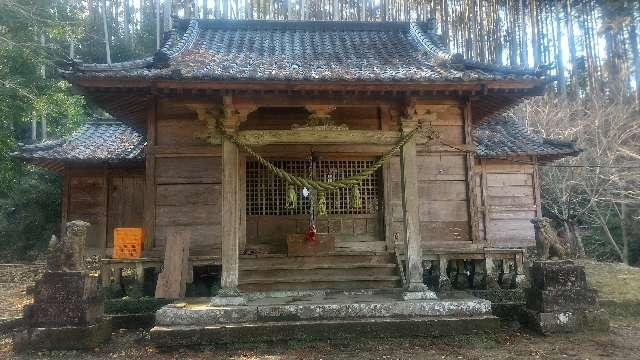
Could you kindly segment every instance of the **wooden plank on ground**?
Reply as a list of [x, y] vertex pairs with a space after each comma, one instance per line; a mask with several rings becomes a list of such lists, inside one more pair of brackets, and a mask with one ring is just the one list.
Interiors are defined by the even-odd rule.
[[166, 242], [163, 267], [163, 271], [159, 274], [155, 294], [155, 298], [176, 299], [185, 297], [187, 280], [192, 277], [188, 274], [191, 270], [189, 264], [189, 248], [191, 235], [189, 229], [181, 229], [170, 232]]

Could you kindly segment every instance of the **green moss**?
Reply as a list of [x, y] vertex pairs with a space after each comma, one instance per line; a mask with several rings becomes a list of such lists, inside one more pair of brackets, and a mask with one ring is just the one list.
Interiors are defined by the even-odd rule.
[[171, 300], [163, 299], [158, 299], [147, 297], [140, 298], [132, 298], [110, 299], [105, 301], [105, 313], [110, 314], [134, 314], [153, 313], [165, 305], [171, 303]]

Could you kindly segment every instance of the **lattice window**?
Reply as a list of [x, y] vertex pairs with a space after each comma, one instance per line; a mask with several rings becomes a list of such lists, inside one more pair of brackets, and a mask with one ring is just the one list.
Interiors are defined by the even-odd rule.
[[[279, 178], [257, 161], [246, 160], [246, 207], [248, 215], [291, 215], [308, 214], [310, 206], [309, 197], [305, 198], [302, 193], [302, 189], [296, 188], [298, 192], [298, 206], [294, 209], [286, 209], [286, 182]], [[377, 214], [379, 205], [379, 194], [378, 190], [379, 172], [362, 181], [359, 187], [362, 200], [362, 207], [357, 209], [352, 208], [349, 202], [351, 189], [344, 189], [326, 193], [327, 214]], [[316, 178], [326, 181], [330, 181], [345, 178], [356, 174], [373, 164], [374, 160], [320, 160], [315, 166]], [[311, 162], [302, 160], [279, 160], [271, 162], [277, 167], [285, 170], [293, 175], [311, 177]]]

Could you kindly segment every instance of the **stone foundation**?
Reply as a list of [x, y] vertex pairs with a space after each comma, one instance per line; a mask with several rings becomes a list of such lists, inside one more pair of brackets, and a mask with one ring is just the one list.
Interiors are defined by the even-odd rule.
[[91, 276], [85, 271], [46, 271], [34, 287], [34, 303], [25, 307], [23, 315], [25, 330], [17, 333], [15, 339], [15, 351], [28, 350], [60, 350], [93, 348], [109, 339], [111, 332], [111, 323], [107, 320], [102, 320], [103, 308], [103, 299], [97, 288], [97, 278]]
[[267, 296], [249, 297], [246, 304], [241, 306], [215, 306], [208, 302], [168, 305], [156, 312], [156, 325], [151, 331], [151, 339], [157, 346], [169, 346], [231, 342], [243, 342], [297, 339], [323, 339], [346, 338], [357, 336], [430, 336], [471, 334], [495, 331], [498, 327], [498, 319], [491, 314], [491, 305], [489, 301], [462, 295], [456, 298], [404, 300], [402, 291], [392, 292], [362, 292], [356, 293], [312, 292], [295, 296], [271, 297]]
[[533, 264], [531, 271], [532, 287], [526, 290], [527, 309], [526, 313], [529, 327], [543, 334], [568, 333], [579, 331], [592, 330], [600, 331], [608, 329], [609, 323], [607, 313], [600, 308], [596, 291], [587, 287], [586, 275], [582, 266], [576, 265], [571, 261], [538, 261]]

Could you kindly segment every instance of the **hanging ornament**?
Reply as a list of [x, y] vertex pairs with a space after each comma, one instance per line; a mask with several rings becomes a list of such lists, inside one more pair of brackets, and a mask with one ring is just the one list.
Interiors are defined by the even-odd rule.
[[287, 194], [285, 207], [288, 209], [295, 209], [297, 206], [297, 195], [295, 187], [291, 184], [290, 183], [287, 187]]
[[351, 188], [350, 197], [350, 202], [351, 208], [356, 209], [357, 209], [361, 208], [362, 204], [361, 194], [360, 193], [359, 186], [356, 185]]
[[317, 215], [322, 216], [326, 216], [327, 214], [327, 207], [325, 193], [322, 191], [318, 191], [317, 196], [318, 194], [317, 203]]

